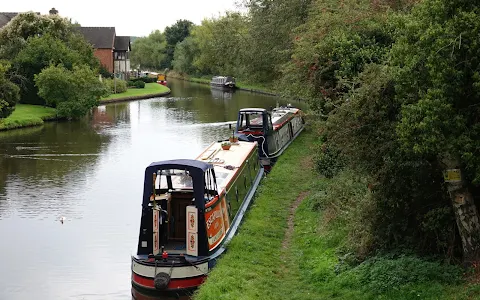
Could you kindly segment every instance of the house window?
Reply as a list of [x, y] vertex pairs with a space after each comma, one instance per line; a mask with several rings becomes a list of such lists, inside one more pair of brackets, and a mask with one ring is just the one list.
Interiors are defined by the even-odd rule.
[[126, 52], [114, 52], [114, 59], [117, 60], [125, 60], [126, 58]]

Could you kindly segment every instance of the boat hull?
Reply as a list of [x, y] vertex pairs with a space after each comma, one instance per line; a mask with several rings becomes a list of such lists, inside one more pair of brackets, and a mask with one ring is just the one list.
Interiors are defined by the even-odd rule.
[[233, 85], [229, 85], [217, 84], [211, 83], [211, 88], [218, 89], [224, 91], [228, 91], [232, 92], [235, 91], [236, 87], [233, 83]]

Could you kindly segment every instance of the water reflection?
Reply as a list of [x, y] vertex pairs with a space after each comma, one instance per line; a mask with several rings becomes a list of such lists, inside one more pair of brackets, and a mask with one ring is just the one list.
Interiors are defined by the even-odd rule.
[[[213, 141], [225, 138], [230, 134], [229, 122], [235, 121], [238, 109], [245, 107], [269, 107], [288, 102], [273, 97], [237, 91], [229, 99], [213, 97], [209, 85], [168, 80], [173, 93], [168, 97], [99, 106], [85, 120], [76, 122], [53, 122], [37, 127], [0, 132], [0, 237], [2, 244], [0, 251], [2, 270], [0, 274], [0, 299], [106, 299], [131, 299], [130, 258], [137, 244], [144, 168], [153, 161], [181, 158], [194, 158]], [[60, 222], [61, 217], [65, 217], [65, 223]]]

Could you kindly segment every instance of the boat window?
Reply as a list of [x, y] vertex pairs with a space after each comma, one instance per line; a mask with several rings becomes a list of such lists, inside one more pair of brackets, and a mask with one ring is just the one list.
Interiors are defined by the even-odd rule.
[[[167, 189], [182, 190], [186, 190], [193, 189], [193, 183], [192, 178], [187, 170], [181, 170], [170, 169], [158, 171], [155, 184], [155, 189]], [[168, 181], [171, 180], [171, 187], [169, 187]]]
[[254, 112], [245, 112], [240, 114], [240, 124], [239, 131], [248, 130], [253, 128], [258, 129], [262, 129], [263, 127], [263, 117], [262, 113]]
[[212, 200], [217, 196], [218, 196], [218, 191], [214, 173], [213, 169], [209, 169], [204, 173], [205, 175], [205, 198], [206, 202], [208, 202]]

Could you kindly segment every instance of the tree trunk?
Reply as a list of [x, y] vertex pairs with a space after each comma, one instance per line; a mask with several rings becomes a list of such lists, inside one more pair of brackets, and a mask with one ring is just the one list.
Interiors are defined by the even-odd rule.
[[447, 167], [445, 171], [445, 178], [452, 203], [456, 219], [458, 230], [461, 237], [465, 263], [470, 263], [478, 260], [480, 252], [480, 232], [479, 213], [477, 209], [472, 195], [465, 183], [464, 178], [462, 178], [461, 171], [458, 167], [458, 160], [443, 160]]

